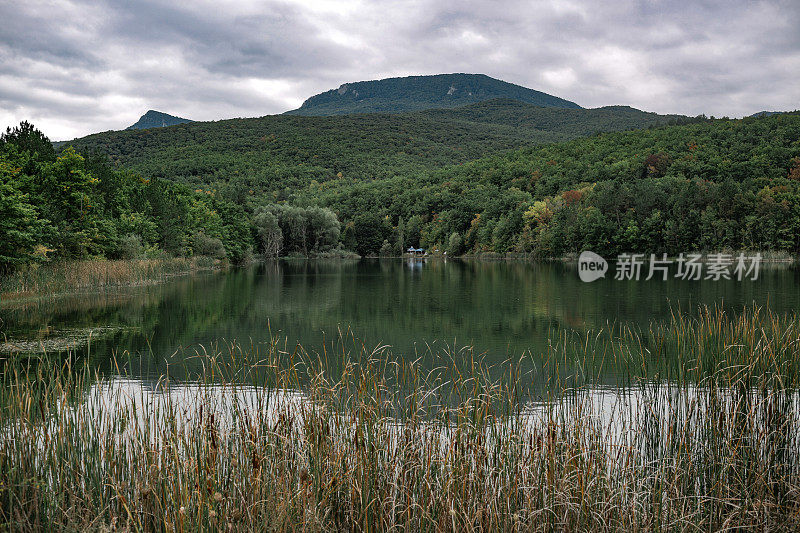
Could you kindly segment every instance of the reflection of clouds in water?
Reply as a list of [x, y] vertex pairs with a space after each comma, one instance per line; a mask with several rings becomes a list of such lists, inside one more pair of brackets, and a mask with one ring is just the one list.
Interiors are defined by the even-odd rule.
[[[800, 391], [765, 391], [754, 386], [743, 397], [741, 389], [734, 390], [726, 387], [711, 388], [693, 385], [678, 386], [674, 384], [649, 382], [636, 387], [587, 387], [563, 392], [561, 397], [549, 402], [530, 402], [522, 408], [520, 415], [522, 426], [533, 430], [545, 428], [552, 422], [599, 433], [605, 441], [615, 447], [632, 447], [642, 443], [643, 439], [662, 442], [670, 442], [670, 432], [681, 431], [695, 432], [699, 439], [711, 420], [715, 421], [722, 436], [730, 440], [735, 439], [738, 426], [741, 422], [742, 408], [746, 405], [748, 421], [756, 426], [772, 416], [776, 406], [782, 403], [784, 392], [788, 393], [787, 415], [797, 423], [800, 412]], [[651, 434], [642, 435], [644, 428]]]
[[[239, 429], [237, 425], [248, 417], [275, 425], [280, 417], [291, 416], [299, 428], [307, 415], [336, 418], [339, 424], [352, 425], [356, 412], [334, 412], [298, 389], [270, 389], [262, 387], [184, 383], [176, 384], [163, 379], [148, 381], [124, 378], [112, 378], [93, 385], [82, 402], [69, 409], [68, 417], [89, 415], [95, 422], [95, 429], [100, 433], [119, 434], [119, 420], [113, 415], [124, 414], [126, 423], [125, 432], [132, 436], [173, 423], [186, 426], [207, 423], [210, 419], [221, 434]], [[666, 441], [670, 426], [702, 423], [711, 414], [726, 417], [727, 413], [709, 412], [710, 408], [728, 407], [733, 418], [735, 403], [743, 401], [738, 391], [721, 388], [711, 389], [694, 386], [680, 386], [662, 383], [647, 383], [643, 386], [619, 387], [590, 386], [562, 390], [559, 397], [544, 401], [529, 401], [509, 417], [498, 417], [495, 423], [504, 426], [513, 426], [521, 435], [539, 435], [553, 426], [595, 432], [615, 446], [631, 446], [641, 438], [640, 431], [643, 426], [655, 431]], [[432, 431], [450, 439], [455, 426], [440, 426], [443, 410], [458, 410], [464, 406], [439, 407], [439, 414], [420, 426], [421, 432]], [[754, 388], [749, 391], [751, 403], [750, 415], [756, 421], [774, 407], [768, 396], [759, 396], [760, 391]], [[382, 422], [394, 434], [399, 435], [406, 426], [406, 418], [387, 415]], [[795, 413], [800, 412], [800, 391], [790, 393], [790, 409]], [[709, 403], [710, 394], [718, 396], [713, 404]], [[734, 425], [727, 425], [726, 431], [734, 431]]]
[[[0, 445], [21, 438], [44, 452], [58, 446], [59, 439], [77, 437], [97, 465], [129, 465], [132, 473], [151, 460], [164, 461], [165, 456], [190, 468], [199, 454], [201, 461], [218, 461], [219, 465], [247, 464], [254, 449], [291, 456], [301, 464], [319, 451], [318, 437], [324, 434], [328, 448], [346, 456], [359, 450], [357, 443], [365, 438], [390, 455], [401, 447], [423, 447], [438, 460], [459, 453], [459, 448], [501, 454], [509, 450], [550, 454], [539, 456], [598, 459], [607, 471], [644, 467], [679, 456], [702, 462], [709, 447], [734, 445], [747, 438], [757, 453], [774, 453], [769, 443], [786, 436], [787, 453], [795, 453], [799, 444], [797, 434], [800, 393], [769, 388], [731, 389], [649, 382], [618, 388], [597, 386], [563, 389], [549, 401], [530, 402], [509, 411], [491, 409], [491, 393], [477, 397], [460, 395], [458, 404], [442, 405], [436, 389], [420, 388], [414, 409], [408, 409], [409, 392], [386, 387], [379, 401], [372, 394], [372, 384], [357, 389], [340, 404], [329, 394], [339, 386], [322, 381], [318, 388], [294, 389], [114, 378], [94, 383], [80, 399], [64, 399], [45, 421], [16, 425], [16, 420], [6, 420], [0, 433]], [[774, 466], [774, 455], [767, 455], [764, 464]], [[384, 465], [397, 473], [403, 464]], [[758, 438], [766, 434], [771, 441], [764, 444]], [[435, 402], [426, 408], [426, 397]]]
[[96, 413], [122, 411], [134, 415], [139, 424], [150, 423], [154, 428], [165, 413], [181, 424], [186, 424], [201, 415], [201, 405], [205, 411], [205, 417], [214, 414], [215, 422], [230, 430], [235, 413], [260, 413], [266, 415], [266, 419], [274, 422], [279, 414], [288, 410], [301, 415], [301, 405], [308, 401], [307, 397], [299, 391], [290, 389], [268, 389], [259, 387], [205, 384], [172, 383], [164, 379], [146, 381], [126, 378], [114, 378], [94, 384], [87, 394], [84, 408]]

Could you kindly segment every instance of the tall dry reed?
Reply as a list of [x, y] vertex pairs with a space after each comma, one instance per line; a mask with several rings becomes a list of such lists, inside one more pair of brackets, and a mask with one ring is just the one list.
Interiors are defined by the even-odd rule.
[[117, 260], [77, 260], [40, 265], [32, 264], [0, 278], [0, 295], [4, 299], [15, 299], [50, 295], [79, 290], [91, 290], [124, 285], [135, 285], [158, 282], [176, 275], [213, 268], [217, 262], [210, 258], [199, 257], [195, 258], [172, 258]]
[[392, 356], [385, 347], [373, 351], [343, 339], [319, 352], [285, 351], [277, 341], [264, 345], [221, 344], [200, 349], [183, 363], [184, 380], [176, 381], [172, 370], [149, 381], [128, 378], [122, 358], [114, 376], [99, 376], [87, 363], [13, 359], [5, 362], [0, 400], [0, 519], [9, 530], [264, 531], [623, 531], [796, 530], [800, 525], [800, 411], [796, 386], [800, 339], [797, 319], [754, 309], [734, 317], [721, 311], [702, 309], [697, 317], [679, 316], [643, 331], [620, 327], [599, 332], [554, 334], [546, 354], [529, 354], [493, 368], [466, 349], [408, 359]]

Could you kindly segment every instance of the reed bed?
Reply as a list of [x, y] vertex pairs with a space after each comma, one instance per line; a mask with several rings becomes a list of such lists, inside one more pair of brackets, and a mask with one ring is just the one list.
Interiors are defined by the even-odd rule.
[[173, 276], [201, 270], [215, 268], [217, 261], [212, 258], [202, 257], [183, 258], [168, 258], [121, 260], [77, 260], [40, 265], [36, 264], [29, 265], [14, 272], [0, 277], [0, 294], [4, 300], [16, 299], [64, 293], [70, 291], [88, 290], [127, 285], [138, 285], [162, 281]]
[[131, 360], [120, 356], [113, 376], [100, 376], [88, 363], [69, 358], [59, 363], [13, 357], [4, 362], [0, 406], [0, 520], [8, 530], [261, 531], [780, 531], [800, 528], [800, 405], [796, 391], [800, 342], [798, 319], [754, 309], [732, 316], [720, 310], [703, 309], [694, 317], [675, 314], [669, 323], [652, 325], [646, 332], [617, 326], [589, 333], [554, 333], [546, 353], [525, 355], [492, 367], [472, 351], [450, 349], [409, 358], [395, 357], [386, 346], [370, 350], [344, 337], [319, 351], [287, 350], [276, 340], [262, 345], [221, 343], [198, 350], [180, 364], [149, 381], [129, 377]]

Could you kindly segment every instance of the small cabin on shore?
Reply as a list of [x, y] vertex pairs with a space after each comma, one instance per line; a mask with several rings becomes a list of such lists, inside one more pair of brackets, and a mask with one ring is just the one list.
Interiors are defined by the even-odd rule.
[[414, 256], [421, 256], [425, 255], [425, 250], [422, 248], [418, 248], [410, 247], [407, 249], [407, 253]]

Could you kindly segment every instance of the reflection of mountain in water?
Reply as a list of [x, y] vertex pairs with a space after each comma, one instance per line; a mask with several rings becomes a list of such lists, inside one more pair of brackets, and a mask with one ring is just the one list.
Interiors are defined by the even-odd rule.
[[559, 263], [493, 262], [427, 259], [410, 264], [404, 260], [320, 261], [280, 261], [248, 268], [181, 278], [156, 286], [122, 289], [96, 295], [76, 295], [51, 303], [0, 309], [3, 331], [35, 337], [36, 332], [48, 327], [57, 330], [111, 326], [119, 329], [105, 339], [92, 341], [91, 357], [101, 359], [128, 351], [157, 366], [175, 361], [216, 340], [236, 340], [245, 345], [262, 343], [277, 335], [285, 339], [288, 349], [300, 342], [308, 351], [318, 351], [324, 338], [329, 342], [349, 327], [356, 338], [369, 346], [390, 344], [395, 355], [426, 351], [426, 343], [437, 347], [474, 345], [475, 351], [498, 363], [530, 349], [535, 355], [547, 350], [547, 336], [557, 330], [595, 330], [617, 324], [647, 325], [651, 320], [668, 320], [671, 307], [689, 310], [698, 304], [724, 303], [731, 311], [746, 305], [769, 303], [776, 312], [792, 311], [800, 305], [797, 269], [766, 269], [757, 282], [614, 281], [612, 276], [590, 283], [580, 282], [572, 265]]

